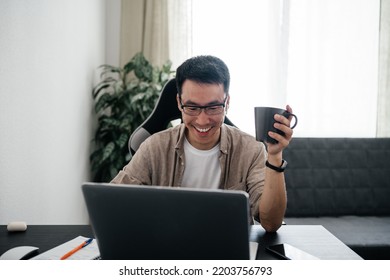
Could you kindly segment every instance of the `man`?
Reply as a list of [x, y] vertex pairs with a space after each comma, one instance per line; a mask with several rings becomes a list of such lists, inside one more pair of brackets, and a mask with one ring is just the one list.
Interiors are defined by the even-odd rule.
[[[243, 132], [238, 129], [224, 124], [224, 118], [229, 106], [230, 97], [229, 92], [230, 76], [228, 68], [221, 59], [211, 56], [198, 56], [187, 60], [178, 68], [176, 73], [177, 91], [177, 104], [182, 114], [183, 124], [174, 127], [155, 134], [145, 140], [127, 166], [113, 179], [111, 183], [187, 187], [200, 188], [204, 187], [246, 191], [249, 195], [250, 209], [252, 217], [259, 221], [266, 231], [274, 232], [281, 226], [286, 207], [286, 195], [284, 175], [280, 168], [284, 162], [282, 158], [282, 152], [288, 145], [293, 133], [290, 127], [290, 120], [281, 115], [275, 115], [275, 127], [284, 132], [285, 136], [270, 132], [270, 136], [278, 141], [278, 144], [267, 144], [268, 154], [264, 144], [259, 142], [252, 136]], [[291, 108], [287, 106], [287, 111], [292, 112]]]

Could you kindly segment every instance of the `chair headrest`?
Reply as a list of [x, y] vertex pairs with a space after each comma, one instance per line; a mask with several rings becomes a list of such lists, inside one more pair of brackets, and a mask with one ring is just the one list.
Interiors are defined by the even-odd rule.
[[181, 119], [181, 113], [177, 106], [176, 95], [177, 95], [176, 80], [173, 78], [167, 82], [162, 90], [160, 95], [152, 112], [148, 118], [134, 131], [130, 137], [128, 144], [129, 150], [133, 156], [139, 147], [142, 142], [151, 135], [155, 133], [163, 130], [167, 128], [170, 122], [177, 119]]
[[148, 118], [141, 126], [151, 134], [153, 134], [159, 131], [166, 129], [168, 125], [172, 120], [181, 119], [181, 112], [178, 108], [176, 99], [177, 93], [176, 82], [174, 78], [167, 82], [163, 89], [157, 102], [154, 109], [151, 114]]

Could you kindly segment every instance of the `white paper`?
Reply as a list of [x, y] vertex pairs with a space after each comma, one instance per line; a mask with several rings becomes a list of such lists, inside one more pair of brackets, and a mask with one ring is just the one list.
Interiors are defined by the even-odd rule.
[[[60, 260], [63, 255], [75, 248], [90, 238], [79, 236], [75, 238], [54, 248], [47, 251], [41, 254], [40, 254], [30, 260]], [[65, 260], [91, 260], [99, 258], [100, 254], [97, 243], [94, 238], [91, 243], [79, 250], [72, 255]]]
[[249, 241], [251, 242], [249, 242], [250, 254], [250, 260], [255, 260], [256, 258], [258, 247], [258, 242]]

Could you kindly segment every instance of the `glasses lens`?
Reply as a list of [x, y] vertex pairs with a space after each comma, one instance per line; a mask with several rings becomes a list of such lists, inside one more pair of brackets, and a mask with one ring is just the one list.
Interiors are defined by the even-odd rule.
[[224, 108], [224, 105], [218, 105], [216, 106], [212, 106], [204, 108], [190, 106], [188, 107], [183, 106], [183, 109], [184, 113], [185, 113], [192, 116], [199, 116], [202, 110], [203, 109], [207, 115], [217, 115], [222, 113]]
[[195, 107], [183, 107], [183, 111], [187, 114], [192, 116], [196, 116], [200, 114], [201, 110], [201, 108]]
[[219, 106], [214, 106], [205, 108], [205, 110], [206, 114], [210, 115], [214, 115], [221, 114], [223, 111], [223, 107], [224, 109], [223, 105], [217, 105]]

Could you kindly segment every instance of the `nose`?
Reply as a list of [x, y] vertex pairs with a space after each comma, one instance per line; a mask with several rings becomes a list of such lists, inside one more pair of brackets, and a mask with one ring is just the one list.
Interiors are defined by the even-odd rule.
[[202, 109], [200, 114], [198, 115], [197, 119], [197, 123], [201, 125], [202, 124], [207, 124], [209, 121], [209, 116], [205, 113], [204, 109]]

